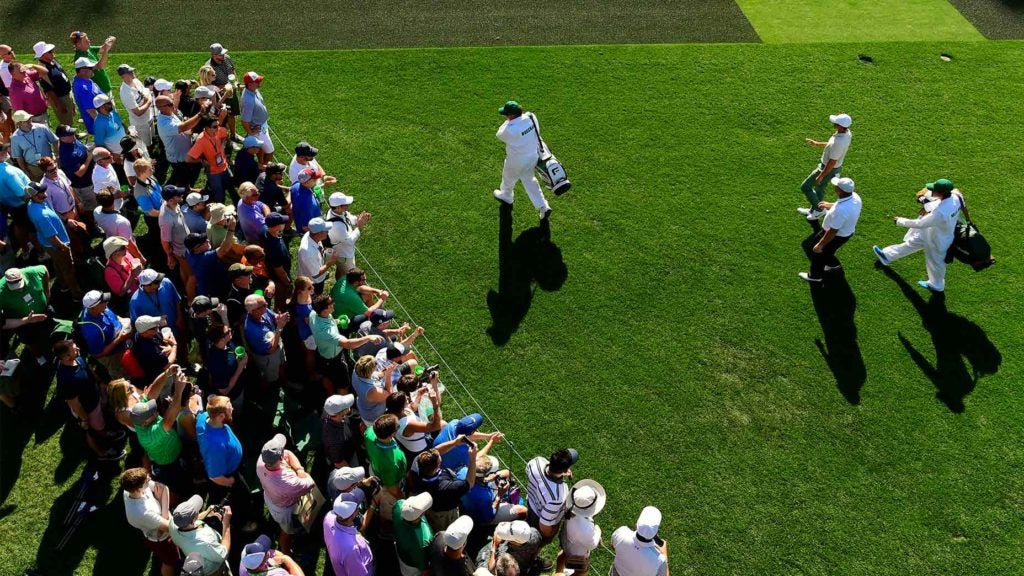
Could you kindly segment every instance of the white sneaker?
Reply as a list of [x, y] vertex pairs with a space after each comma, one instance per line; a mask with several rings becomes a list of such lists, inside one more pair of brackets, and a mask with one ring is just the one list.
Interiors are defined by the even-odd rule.
[[822, 282], [822, 278], [814, 278], [810, 276], [808, 272], [800, 272], [798, 275], [802, 280], [813, 283], [818, 283]]
[[810, 208], [799, 207], [801, 208], [797, 208], [797, 212], [805, 216], [806, 216], [811, 212]]
[[825, 215], [826, 211], [822, 210], [812, 210], [807, 214], [806, 218], [810, 221], [817, 220]]
[[513, 196], [511, 195], [506, 196], [500, 189], [495, 189], [492, 193], [494, 197], [498, 200], [511, 205], [513, 202]]

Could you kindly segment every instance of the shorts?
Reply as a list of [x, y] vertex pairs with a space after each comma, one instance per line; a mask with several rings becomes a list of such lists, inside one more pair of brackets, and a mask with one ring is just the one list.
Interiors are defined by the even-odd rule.
[[385, 489], [381, 489], [379, 493], [379, 505], [381, 517], [391, 520], [394, 507], [397, 501], [393, 495]]
[[303, 342], [305, 349], [309, 351], [313, 351], [317, 350], [315, 338], [312, 334], [310, 336], [304, 339]]
[[267, 355], [253, 354], [252, 358], [264, 379], [269, 382], [274, 382], [279, 379], [281, 366], [284, 360], [284, 354], [283, 349], [279, 347], [275, 352]]
[[264, 124], [260, 129], [259, 133], [252, 135], [260, 141], [260, 147], [263, 152], [271, 155], [275, 150], [270, 133], [269, 125]]
[[146, 539], [145, 542], [146, 547], [150, 550], [161, 564], [176, 566], [181, 562], [181, 556], [177, 547], [168, 536], [163, 540], [156, 542]]
[[293, 535], [303, 531], [303, 527], [295, 515], [295, 504], [289, 507], [283, 508], [276, 506], [267, 499], [266, 505], [271, 516], [279, 525], [284, 533]]

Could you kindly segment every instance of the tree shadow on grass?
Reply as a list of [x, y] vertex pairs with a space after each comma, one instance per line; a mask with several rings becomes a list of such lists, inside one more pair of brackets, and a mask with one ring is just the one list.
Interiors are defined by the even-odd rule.
[[518, 329], [532, 303], [534, 282], [544, 291], [556, 291], [560, 289], [568, 277], [568, 271], [558, 246], [551, 241], [550, 223], [546, 218], [536, 227], [525, 230], [512, 242], [512, 206], [501, 202], [499, 209], [498, 291], [490, 290], [486, 296], [493, 324], [486, 330], [494, 344], [500, 346], [506, 344]]
[[1002, 361], [1001, 354], [982, 329], [974, 323], [961, 316], [947, 311], [945, 293], [933, 292], [926, 301], [920, 293], [892, 269], [879, 265], [883, 272], [898, 285], [904, 295], [914, 306], [921, 317], [923, 326], [931, 335], [936, 360], [934, 365], [901, 333], [897, 333], [900, 341], [915, 362], [936, 388], [936, 398], [945, 404], [951, 412], [962, 413], [965, 409], [964, 398], [972, 392], [982, 376], [997, 373]]
[[[850, 405], [860, 404], [860, 391], [866, 381], [866, 367], [859, 346], [855, 321], [856, 299], [842, 269], [828, 273], [823, 283], [810, 283], [809, 288], [813, 305], [824, 336], [824, 342], [820, 339], [815, 339], [815, 343], [833, 375], [838, 390]], [[810, 258], [815, 236], [820, 228], [815, 220], [812, 224], [812, 233], [801, 245]]]

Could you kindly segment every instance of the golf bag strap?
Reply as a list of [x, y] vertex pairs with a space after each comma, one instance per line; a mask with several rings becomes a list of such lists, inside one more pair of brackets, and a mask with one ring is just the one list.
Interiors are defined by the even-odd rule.
[[535, 120], [535, 116], [532, 112], [528, 112], [527, 115], [535, 129], [535, 134], [537, 138], [538, 142], [538, 153], [539, 157], [543, 157], [545, 154], [545, 146], [539, 132], [539, 128]]

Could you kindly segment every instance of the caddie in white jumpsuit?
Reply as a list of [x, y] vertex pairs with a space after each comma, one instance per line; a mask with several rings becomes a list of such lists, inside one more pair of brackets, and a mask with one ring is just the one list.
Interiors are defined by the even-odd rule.
[[514, 199], [513, 193], [516, 182], [521, 180], [534, 207], [538, 210], [539, 216], [542, 220], [549, 216], [551, 209], [534, 174], [535, 167], [539, 158], [540, 151], [539, 136], [539, 123], [534, 115], [528, 112], [524, 114], [522, 107], [515, 101], [507, 101], [498, 111], [508, 119], [499, 128], [495, 136], [506, 144], [506, 157], [504, 164], [500, 189], [493, 190], [494, 198], [511, 205]]
[[954, 188], [952, 181], [941, 179], [927, 185], [934, 199], [923, 206], [925, 214], [915, 219], [895, 218], [896, 225], [911, 228], [904, 237], [903, 243], [880, 248], [876, 245], [872, 248], [881, 263], [887, 266], [898, 259], [924, 249], [928, 281], [918, 281], [919, 286], [937, 292], [942, 292], [944, 288], [946, 264], [945, 256], [954, 239], [956, 226], [961, 208], [960, 201], [951, 194]]

